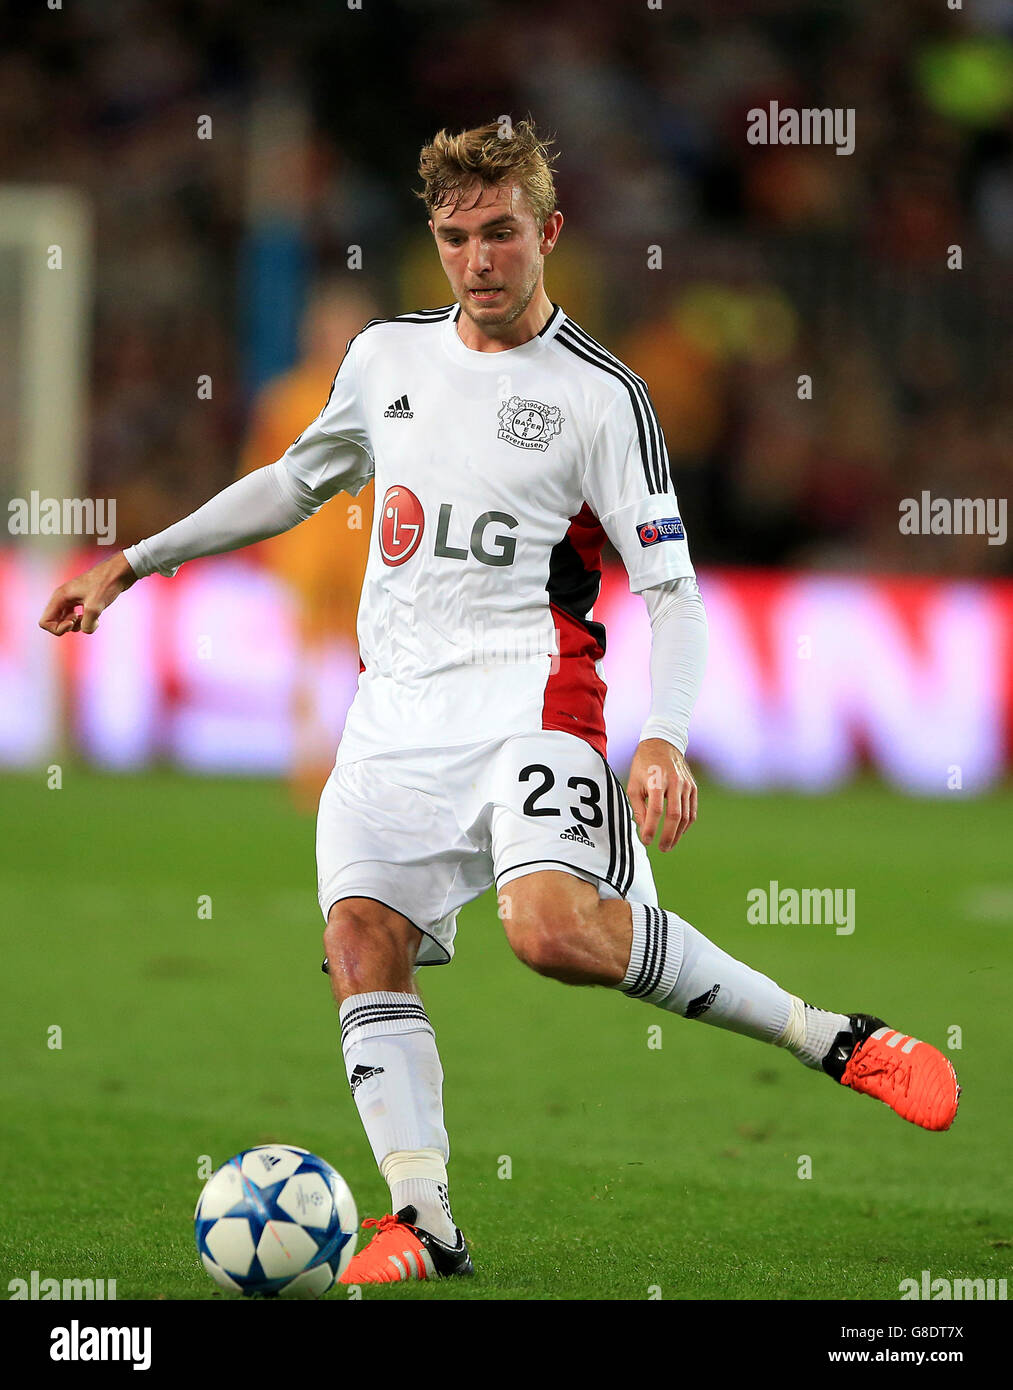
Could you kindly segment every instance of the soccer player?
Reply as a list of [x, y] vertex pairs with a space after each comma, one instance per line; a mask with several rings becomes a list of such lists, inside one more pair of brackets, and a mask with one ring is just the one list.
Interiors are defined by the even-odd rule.
[[[818, 1009], [726, 953], [657, 899], [645, 845], [670, 851], [697, 817], [697, 788], [685, 757], [688, 725], [705, 660], [706, 624], [663, 439], [646, 384], [547, 298], [542, 274], [563, 226], [545, 146], [529, 121], [440, 134], [421, 153], [420, 173], [434, 241], [455, 302], [368, 323], [350, 342], [321, 413], [278, 461], [236, 482], [190, 516], [56, 590], [40, 622], [51, 633], [94, 632], [102, 610], [139, 577], [173, 573], [189, 559], [235, 549], [297, 525], [341, 490], [356, 494], [375, 477], [377, 508], [359, 611], [360, 681], [317, 818], [318, 893], [347, 1078], [378, 1166], [391, 1190], [391, 1209], [344, 1275], [345, 1283], [387, 1282], [471, 1273], [468, 1247], [450, 1212], [440, 1060], [434, 1030], [416, 986], [416, 968], [451, 960], [459, 910], [495, 883], [506, 937], [522, 963], [563, 983], [614, 988], [635, 1000], [784, 1048], [805, 1064], [928, 1129], [947, 1129], [960, 1095], [952, 1066], [941, 1052], [867, 1014]], [[650, 613], [652, 704], [624, 791], [606, 760], [601, 670], [606, 632], [592, 618], [605, 539], [612, 542]]]

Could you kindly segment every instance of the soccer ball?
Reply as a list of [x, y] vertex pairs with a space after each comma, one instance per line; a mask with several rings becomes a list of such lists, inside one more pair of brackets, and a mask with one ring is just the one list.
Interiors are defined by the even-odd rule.
[[197, 1250], [208, 1274], [220, 1287], [249, 1296], [318, 1297], [329, 1289], [347, 1268], [355, 1249], [358, 1223], [355, 1202], [345, 1180], [324, 1160], [297, 1146], [271, 1144], [248, 1149], [232, 1157], [209, 1178], [198, 1200], [194, 1218]]

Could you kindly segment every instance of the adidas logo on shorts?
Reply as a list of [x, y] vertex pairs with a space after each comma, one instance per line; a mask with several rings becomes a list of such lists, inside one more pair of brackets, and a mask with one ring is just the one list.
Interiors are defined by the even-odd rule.
[[568, 841], [580, 843], [589, 846], [593, 846], [593, 842], [582, 826], [578, 824], [574, 824], [567, 830], [560, 833], [560, 838]]

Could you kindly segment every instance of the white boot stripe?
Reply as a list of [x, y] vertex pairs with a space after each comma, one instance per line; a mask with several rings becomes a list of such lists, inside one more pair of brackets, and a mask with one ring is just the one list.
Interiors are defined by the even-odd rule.
[[903, 1053], [909, 1054], [918, 1043], [920, 1040], [910, 1037], [901, 1049]]

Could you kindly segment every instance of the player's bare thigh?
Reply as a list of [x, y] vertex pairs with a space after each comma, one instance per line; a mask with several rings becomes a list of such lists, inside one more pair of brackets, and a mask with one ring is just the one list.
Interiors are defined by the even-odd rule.
[[499, 912], [510, 945], [516, 956], [533, 970], [566, 983], [615, 986], [623, 981], [631, 953], [632, 929], [629, 907], [621, 900], [602, 900], [596, 885], [564, 871], [541, 870], [509, 881], [499, 893]]
[[422, 933], [406, 917], [374, 899], [349, 897], [334, 903], [329, 911], [323, 939], [332, 991], [339, 1005], [352, 994], [382, 991], [417, 993], [413, 976], [413, 969], [422, 939]]

